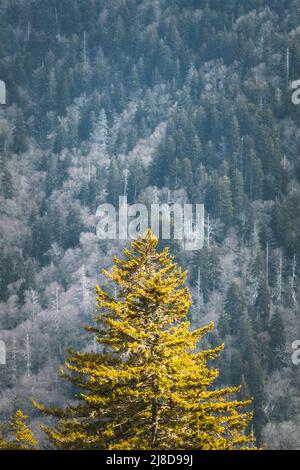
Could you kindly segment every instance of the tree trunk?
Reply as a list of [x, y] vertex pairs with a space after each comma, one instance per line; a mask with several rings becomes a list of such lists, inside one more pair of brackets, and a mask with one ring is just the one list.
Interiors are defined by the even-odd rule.
[[158, 405], [156, 400], [154, 398], [152, 401], [152, 415], [151, 419], [152, 437], [152, 449], [155, 449], [156, 447], [157, 441], [158, 421]]

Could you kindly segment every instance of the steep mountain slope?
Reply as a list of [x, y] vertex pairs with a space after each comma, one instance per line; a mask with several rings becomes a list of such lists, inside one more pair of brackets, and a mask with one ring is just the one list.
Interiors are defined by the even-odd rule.
[[194, 297], [191, 319], [194, 324], [203, 324], [212, 319], [217, 323], [217, 334], [210, 338], [213, 345], [225, 341], [220, 384], [244, 383], [243, 396], [253, 395], [255, 411], [254, 428], [259, 441], [265, 440], [270, 447], [299, 448], [300, 430], [296, 417], [299, 410], [299, 379], [291, 358], [293, 341], [300, 338], [299, 302], [300, 216], [300, 107], [292, 103], [291, 82], [300, 78], [300, 1], [220, 1], [73, 0], [71, 9], [69, 0], [1, 1], [0, 32], [0, 78], [7, 83], [8, 106], [0, 108], [0, 271], [0, 318], [1, 336], [7, 347], [7, 366], [1, 366], [1, 412], [5, 417], [17, 403], [22, 404], [36, 423], [39, 418], [31, 413], [30, 396], [49, 402], [60, 402], [69, 396], [69, 390], [57, 377], [57, 369], [68, 346], [92, 348], [80, 327], [92, 318], [94, 309], [94, 285], [101, 279], [100, 268], [111, 265], [111, 256], [120, 250], [122, 242], [100, 242], [95, 235], [97, 205], [106, 201], [117, 205], [119, 195], [127, 194], [129, 202], [165, 202], [169, 199], [206, 204], [206, 237], [204, 250], [188, 253], [172, 241], [172, 248], [177, 258], [190, 273], [189, 281]]

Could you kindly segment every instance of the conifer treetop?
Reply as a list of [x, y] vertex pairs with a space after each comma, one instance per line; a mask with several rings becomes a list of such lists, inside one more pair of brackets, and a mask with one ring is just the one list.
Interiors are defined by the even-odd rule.
[[32, 450], [37, 448], [38, 442], [33, 433], [27, 424], [28, 416], [25, 415], [23, 411], [19, 409], [12, 415], [8, 423], [7, 428], [8, 437], [4, 438], [2, 431], [2, 427], [0, 427], [0, 449], [13, 450]]
[[246, 430], [252, 418], [252, 413], [246, 408], [252, 402], [229, 398], [240, 391], [240, 387], [213, 389], [212, 384], [218, 378], [219, 370], [209, 368], [206, 362], [216, 358], [223, 349], [223, 345], [210, 349], [199, 348], [200, 340], [215, 327], [212, 323], [192, 331], [187, 317], [191, 303], [190, 293], [185, 285], [186, 275], [170, 256], [168, 249], [158, 252], [158, 240], [149, 229], [144, 236], [132, 242], [130, 248], [125, 249], [123, 258], [115, 257], [114, 267], [103, 273], [116, 288], [111, 290], [113, 294], [96, 287], [98, 313], [95, 326], [87, 327], [88, 331], [95, 336], [100, 347], [98, 352], [69, 352], [62, 375], [79, 388], [78, 404], [61, 409], [47, 409], [41, 405], [37, 405], [43, 412], [60, 418], [55, 428], [43, 427], [52, 445], [59, 448], [152, 449], [227, 449], [254, 448], [253, 436], [247, 434]]

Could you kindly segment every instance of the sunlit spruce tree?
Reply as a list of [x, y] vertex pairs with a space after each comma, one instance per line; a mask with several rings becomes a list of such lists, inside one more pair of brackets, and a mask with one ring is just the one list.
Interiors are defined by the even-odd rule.
[[2, 426], [0, 426], [0, 450], [33, 450], [37, 448], [38, 443], [27, 423], [28, 417], [24, 414], [22, 410], [17, 410], [11, 417], [6, 427], [8, 436], [4, 437], [2, 429]]
[[98, 326], [86, 328], [93, 334], [97, 334], [100, 352], [70, 352], [61, 374], [81, 389], [78, 404], [61, 409], [48, 409], [39, 404], [34, 404], [45, 413], [59, 418], [55, 427], [43, 427], [48, 439], [55, 448], [66, 449], [86, 448], [127, 449], [227, 449], [254, 448], [253, 437], [246, 432], [253, 416], [246, 408], [252, 401], [231, 400], [230, 396], [239, 392], [240, 388], [212, 389], [211, 385], [218, 376], [218, 370], [208, 368], [207, 361], [217, 357], [223, 346], [208, 350], [197, 349], [199, 342], [204, 335], [213, 329], [213, 324], [191, 331], [187, 316], [191, 301], [189, 291], [184, 285], [186, 276], [172, 259], [167, 248], [159, 253], [157, 249], [158, 241], [149, 230], [145, 236], [133, 242], [130, 249], [124, 250], [124, 259], [115, 258], [115, 264], [110, 272], [103, 273], [117, 288], [117, 293], [112, 296], [97, 286]]

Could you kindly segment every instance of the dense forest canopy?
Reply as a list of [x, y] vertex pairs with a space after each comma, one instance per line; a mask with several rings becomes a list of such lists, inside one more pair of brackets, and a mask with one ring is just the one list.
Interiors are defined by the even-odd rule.
[[0, 367], [0, 409], [3, 420], [21, 405], [36, 428], [41, 416], [31, 408], [30, 397], [56, 405], [72, 396], [70, 387], [58, 380], [57, 370], [68, 347], [86, 350], [98, 347], [80, 327], [94, 318], [94, 285], [105, 282], [100, 273], [101, 268], [110, 266], [112, 255], [121, 252], [122, 242], [99, 241], [96, 236], [96, 208], [103, 202], [117, 204], [120, 195], [126, 195], [130, 203], [175, 200], [206, 205], [205, 246], [201, 251], [187, 252], [173, 240], [170, 249], [188, 271], [193, 300], [190, 316], [193, 325], [202, 326], [213, 320], [218, 327], [208, 340], [213, 347], [225, 340], [226, 348], [219, 362], [221, 372], [219, 386], [243, 385], [242, 400], [251, 395], [254, 399], [254, 431], [259, 443], [264, 442], [271, 448], [299, 448], [299, 374], [291, 359], [293, 341], [300, 338], [299, 300], [300, 224], [300, 106], [293, 104], [291, 83], [300, 78], [300, 1], [174, 0], [2, 0], [0, 7], [0, 78], [7, 87], [6, 106], [0, 105], [0, 338], [6, 344], [7, 364]]

